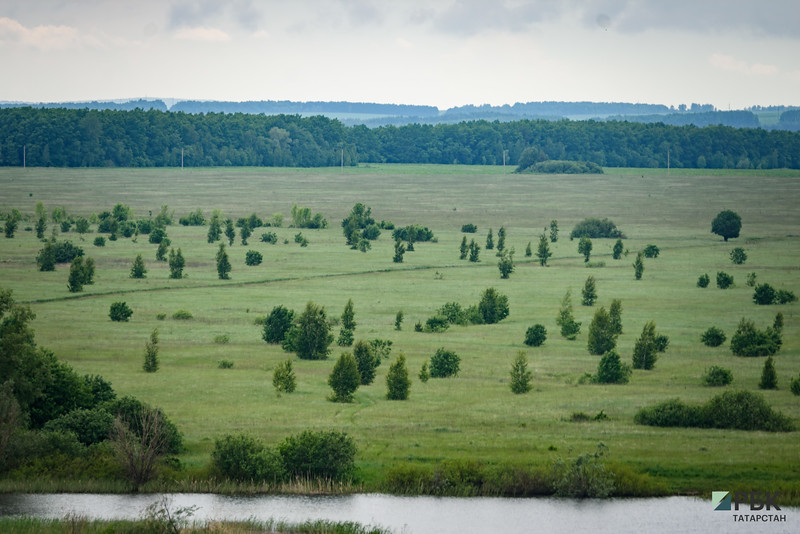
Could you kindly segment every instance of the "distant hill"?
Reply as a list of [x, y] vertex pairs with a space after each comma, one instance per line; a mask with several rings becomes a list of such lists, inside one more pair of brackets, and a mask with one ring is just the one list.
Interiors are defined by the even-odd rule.
[[9, 108], [30, 107], [46, 109], [80, 109], [103, 110], [128, 111], [137, 109], [167, 111], [168, 107], [163, 100], [158, 100], [136, 99], [137, 100], [115, 101], [96, 101], [74, 102], [41, 103], [21, 102], [0, 102], [0, 108]]

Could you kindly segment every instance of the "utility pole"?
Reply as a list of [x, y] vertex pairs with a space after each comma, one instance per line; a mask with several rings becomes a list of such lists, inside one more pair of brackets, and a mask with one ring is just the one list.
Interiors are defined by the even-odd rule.
[[181, 153], [181, 168], [183, 171], [184, 165], [184, 148], [182, 148]]
[[26, 145], [23, 145], [23, 168], [26, 168]]

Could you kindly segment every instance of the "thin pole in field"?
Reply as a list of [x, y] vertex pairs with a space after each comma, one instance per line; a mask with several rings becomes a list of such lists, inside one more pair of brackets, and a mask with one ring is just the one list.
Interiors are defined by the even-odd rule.
[[26, 145], [23, 145], [23, 168], [26, 168]]
[[181, 168], [183, 171], [184, 165], [184, 148], [182, 148], [181, 153]]

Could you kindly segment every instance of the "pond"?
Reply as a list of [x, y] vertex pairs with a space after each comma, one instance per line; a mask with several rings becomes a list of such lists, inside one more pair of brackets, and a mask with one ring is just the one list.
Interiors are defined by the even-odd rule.
[[[284, 520], [295, 524], [311, 520], [349, 521], [386, 528], [398, 534], [501, 533], [507, 534], [539, 532], [576, 534], [582, 532], [597, 534], [626, 532], [647, 533], [744, 533], [765, 532], [779, 534], [800, 532], [800, 509], [784, 507], [780, 510], [752, 512], [745, 505], [740, 512], [715, 510], [710, 500], [685, 497], [642, 499], [578, 500], [549, 498], [532, 499], [405, 497], [376, 494], [360, 494], [344, 496], [227, 496], [212, 494], [170, 494], [170, 508], [197, 506], [191, 520]], [[149, 505], [161, 499], [161, 495], [57, 494], [0, 494], [0, 516], [30, 516], [44, 518], [58, 518], [70, 515], [96, 519], [140, 519]]]

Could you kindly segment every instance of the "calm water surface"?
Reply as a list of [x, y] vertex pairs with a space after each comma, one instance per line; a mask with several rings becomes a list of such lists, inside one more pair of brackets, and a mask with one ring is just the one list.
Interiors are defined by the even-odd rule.
[[[800, 533], [800, 509], [786, 507], [769, 513], [787, 517], [785, 522], [735, 522], [733, 512], [714, 511], [710, 501], [685, 497], [649, 499], [581, 501], [549, 498], [532, 499], [401, 497], [376, 494], [363, 494], [344, 496], [262, 496], [250, 497], [207, 494], [172, 494], [170, 508], [198, 506], [192, 518], [197, 521], [216, 520], [276, 519], [297, 522], [312, 520], [350, 521], [387, 528], [398, 534], [449, 534], [501, 532], [505, 534], [554, 533], [576, 534], [586, 532], [595, 534], [640, 533]], [[24, 515], [45, 518], [56, 518], [74, 515], [95, 519], [137, 519], [143, 516], [145, 508], [160, 499], [160, 495], [48, 494], [44, 495], [0, 495], [0, 516]], [[749, 516], [757, 512], [742, 511]]]

